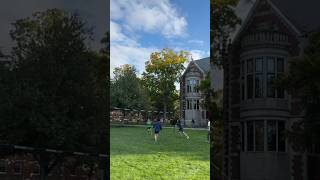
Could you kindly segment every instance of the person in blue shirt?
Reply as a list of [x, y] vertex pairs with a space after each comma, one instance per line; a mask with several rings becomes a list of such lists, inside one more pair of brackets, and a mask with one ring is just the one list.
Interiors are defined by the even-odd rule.
[[159, 134], [162, 129], [161, 123], [159, 117], [154, 124], [153, 126], [155, 134], [154, 132], [155, 143], [156, 142], [157, 142], [159, 135]]

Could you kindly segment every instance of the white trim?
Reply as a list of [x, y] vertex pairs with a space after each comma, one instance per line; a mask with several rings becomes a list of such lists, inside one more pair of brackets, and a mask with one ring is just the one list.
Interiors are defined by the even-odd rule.
[[193, 60], [191, 61], [190, 62], [183, 73], [180, 78], [180, 82], [181, 80], [181, 78], [185, 76], [186, 72], [187, 72], [191, 65], [191, 63], [194, 63], [199, 70], [200, 70], [203, 75], [204, 73], [204, 71], [200, 68], [198, 64], [194, 62], [196, 61]]

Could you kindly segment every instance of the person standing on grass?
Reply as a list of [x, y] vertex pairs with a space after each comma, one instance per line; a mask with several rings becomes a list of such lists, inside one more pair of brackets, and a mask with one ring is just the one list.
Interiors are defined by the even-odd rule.
[[146, 121], [147, 128], [147, 132], [151, 134], [152, 134], [151, 130], [152, 126], [152, 123], [150, 119], [148, 117], [147, 123]]
[[177, 126], [179, 129], [179, 133], [181, 137], [183, 133], [184, 137], [185, 135], [187, 139], [189, 139], [189, 135], [188, 137], [187, 133], [185, 133], [181, 124], [181, 122], [179, 119], [177, 122]]
[[159, 137], [159, 134], [162, 129], [162, 128], [161, 124], [160, 119], [157, 119], [153, 126], [154, 128], [154, 133], [155, 131], [154, 137], [156, 143]]
[[195, 122], [193, 118], [192, 119], [192, 128], [194, 128], [194, 126]]

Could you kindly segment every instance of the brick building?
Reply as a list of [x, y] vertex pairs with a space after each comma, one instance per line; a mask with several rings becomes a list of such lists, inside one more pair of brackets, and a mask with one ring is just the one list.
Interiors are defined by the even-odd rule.
[[316, 151], [301, 152], [294, 149], [292, 145], [288, 140], [285, 132], [290, 129], [295, 121], [303, 119], [303, 113], [300, 105], [299, 99], [280, 88], [275, 88], [272, 83], [274, 79], [289, 71], [288, 61], [290, 57], [300, 56], [307, 44], [307, 35], [318, 28], [320, 24], [316, 17], [320, 17], [319, 1], [268, 0], [258, 0], [254, 1], [242, 1], [248, 11], [242, 16], [243, 20], [241, 26], [236, 32], [223, 57], [224, 81], [223, 104], [224, 112], [223, 169], [225, 179], [244, 180], [305, 180], [320, 179], [319, 166], [320, 158]]
[[[196, 127], [207, 127], [207, 122], [208, 116], [207, 110], [202, 107], [201, 104], [203, 100], [203, 94], [197, 88], [202, 80], [207, 74], [210, 70], [210, 57], [197, 60], [192, 60], [188, 65], [186, 69], [180, 79], [180, 112], [181, 116], [184, 121], [184, 125], [188, 126], [192, 126], [192, 119], [194, 119]], [[214, 67], [214, 71], [210, 72], [214, 76], [215, 82], [216, 87], [217, 86], [216, 90], [220, 89], [221, 91], [222, 85], [222, 70]]]

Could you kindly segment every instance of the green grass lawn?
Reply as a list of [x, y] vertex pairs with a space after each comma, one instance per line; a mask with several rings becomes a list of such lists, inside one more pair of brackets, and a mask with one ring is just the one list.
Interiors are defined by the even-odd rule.
[[111, 180], [134, 179], [145, 179], [149, 180], [158, 179], [168, 179], [172, 180], [179, 179], [198, 179], [203, 180], [210, 179], [210, 154], [209, 145], [206, 141], [207, 131], [193, 130], [186, 130], [186, 133], [190, 136], [189, 140], [179, 135], [178, 132], [174, 132], [173, 129], [164, 129], [161, 131], [158, 143], [154, 143], [153, 135], [147, 134], [146, 129], [141, 127], [112, 127], [110, 131], [111, 137], [111, 153], [110, 172]]

